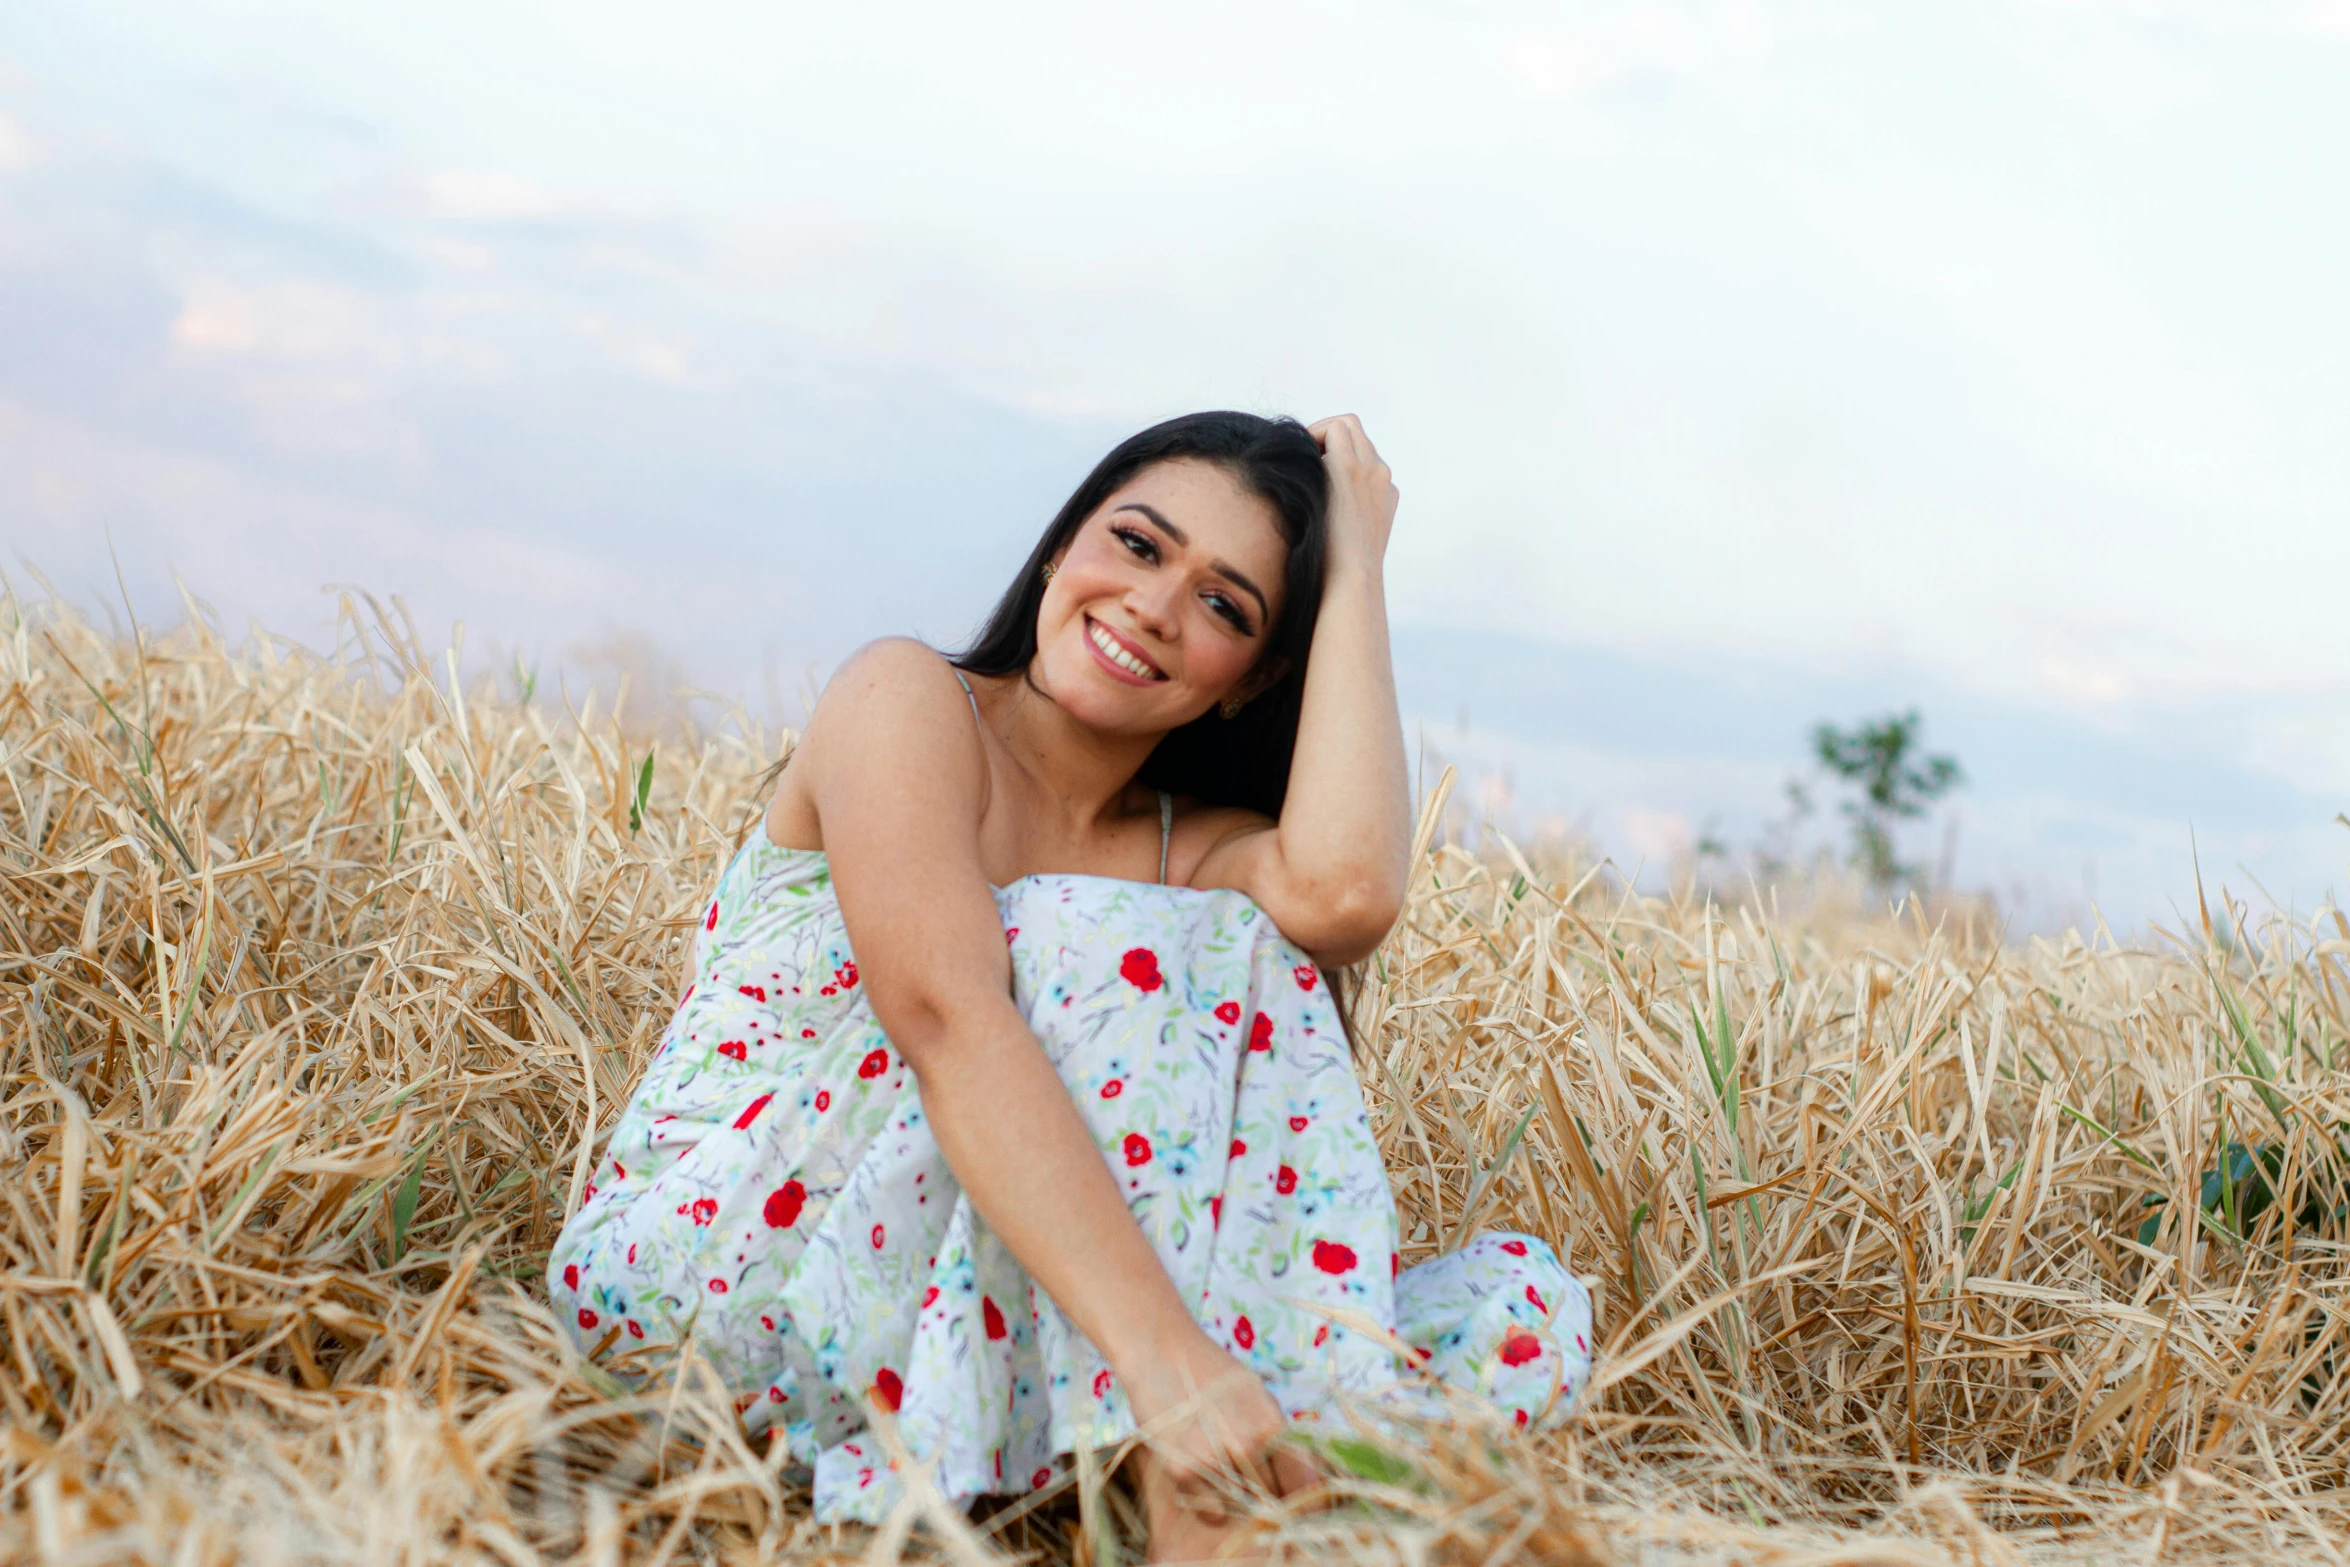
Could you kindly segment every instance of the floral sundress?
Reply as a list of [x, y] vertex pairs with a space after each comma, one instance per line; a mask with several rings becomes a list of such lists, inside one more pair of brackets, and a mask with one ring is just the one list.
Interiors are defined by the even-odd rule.
[[[953, 1500], [1047, 1486], [1079, 1446], [1109, 1446], [1134, 1432], [1117, 1378], [975, 1214], [937, 1148], [911, 1071], [872, 1017], [821, 852], [782, 848], [757, 834], [724, 870], [697, 940], [694, 979], [550, 1257], [550, 1295], [580, 1346], [659, 1351], [691, 1340], [729, 1386], [750, 1431], [781, 1429], [796, 1460], [812, 1469], [818, 1519], [879, 1521], [901, 1490], [868, 1425], [868, 1405], [893, 1413], [904, 1450], [933, 1466], [935, 1484]], [[1319, 972], [1246, 895], [1079, 875], [1042, 875], [998, 889], [1017, 1004], [1080, 1108], [1141, 1227], [1205, 1330], [1255, 1373], [1293, 1418], [1328, 1416], [1339, 1397], [1400, 1396], [1427, 1377], [1486, 1397], [1500, 1418], [1524, 1425], [1562, 1418], [1589, 1377], [1591, 1321], [1587, 1293], [1539, 1238], [1498, 1232], [1410, 1270], [1398, 1269], [1396, 1211], [1333, 1002]]]

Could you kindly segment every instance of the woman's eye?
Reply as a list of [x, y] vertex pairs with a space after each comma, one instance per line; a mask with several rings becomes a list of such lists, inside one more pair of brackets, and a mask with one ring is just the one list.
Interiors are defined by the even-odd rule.
[[1147, 561], [1156, 559], [1157, 553], [1155, 543], [1145, 535], [1135, 530], [1125, 529], [1113, 529], [1113, 534], [1136, 556]]
[[1252, 629], [1243, 610], [1230, 598], [1218, 594], [1209, 596], [1208, 601], [1212, 609], [1228, 621], [1243, 635], [1251, 635]]

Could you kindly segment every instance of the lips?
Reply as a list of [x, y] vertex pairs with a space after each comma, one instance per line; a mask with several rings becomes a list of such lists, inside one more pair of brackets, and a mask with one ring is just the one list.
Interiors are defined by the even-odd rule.
[[1168, 679], [1165, 673], [1147, 659], [1132, 644], [1098, 621], [1088, 616], [1084, 622], [1087, 639], [1098, 657], [1111, 668], [1131, 681], [1153, 683]]

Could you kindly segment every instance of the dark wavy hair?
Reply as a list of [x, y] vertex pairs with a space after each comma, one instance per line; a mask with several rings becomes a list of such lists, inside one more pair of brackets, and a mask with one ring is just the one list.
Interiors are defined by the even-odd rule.
[[1152, 787], [1279, 816], [1295, 749], [1304, 677], [1323, 588], [1326, 558], [1327, 473], [1315, 438], [1294, 419], [1215, 410], [1177, 417], [1129, 437], [1106, 455], [1064, 503], [969, 647], [951, 660], [965, 672], [988, 675], [1026, 673], [1037, 650], [1037, 619], [1044, 588], [1043, 568], [1119, 487], [1155, 463], [1186, 459], [1215, 463], [1274, 508], [1287, 549], [1283, 606], [1268, 635], [1259, 666], [1284, 660], [1282, 675], [1228, 721], [1215, 709], [1166, 735], [1144, 764], [1138, 779]]

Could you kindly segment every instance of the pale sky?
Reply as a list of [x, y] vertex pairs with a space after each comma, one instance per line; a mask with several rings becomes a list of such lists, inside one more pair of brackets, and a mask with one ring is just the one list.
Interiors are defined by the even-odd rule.
[[2134, 921], [2188, 887], [2187, 839], [2306, 910], [2349, 863], [2350, 564], [2350, 0], [2023, 4], [675, 5], [20, 3], [0, 15], [0, 537], [78, 596], [110, 583], [109, 535], [146, 607], [176, 571], [229, 614], [314, 631], [325, 581], [404, 592], [426, 620], [550, 657], [612, 631], [648, 634], [698, 680], [741, 693], [890, 629], [959, 638], [1091, 458], [1132, 427], [1200, 405], [1363, 415], [1405, 491], [1390, 575], [1407, 703], [1434, 746], [1509, 775], [1518, 811], [1573, 821], [1627, 860], [1658, 859], [1708, 821], [1744, 833], [1770, 810], [1810, 720], [1916, 701], [1971, 768], [1959, 880], [2101, 899]]

